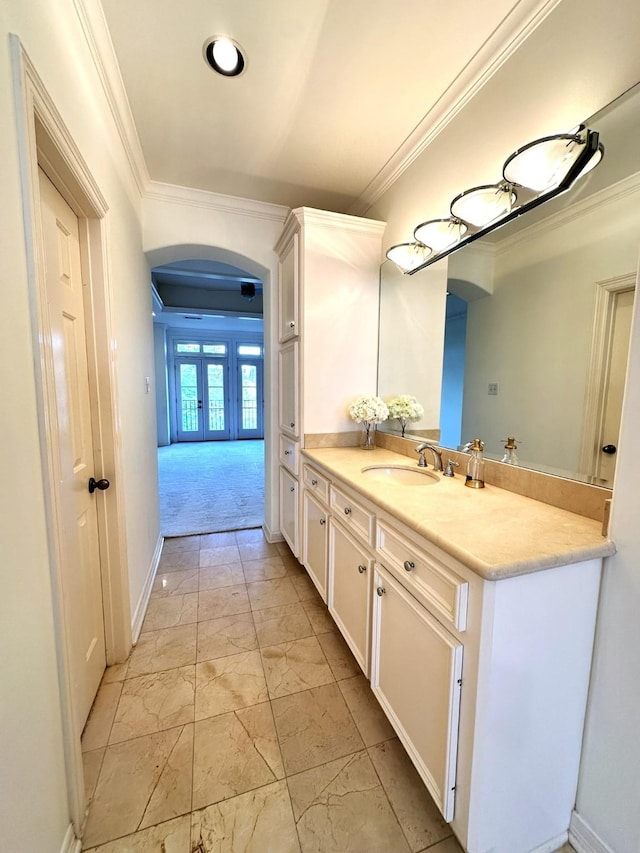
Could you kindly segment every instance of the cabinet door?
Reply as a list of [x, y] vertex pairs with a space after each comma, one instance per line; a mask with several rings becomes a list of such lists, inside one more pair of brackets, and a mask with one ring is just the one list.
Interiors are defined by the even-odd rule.
[[374, 574], [372, 663], [371, 686], [446, 821], [453, 819], [463, 646], [412, 596], [380, 566], [376, 565]]
[[373, 566], [373, 560], [365, 549], [348, 533], [330, 517], [329, 524], [329, 575], [328, 608], [356, 659], [367, 676], [369, 671], [369, 656], [371, 585], [370, 578]]
[[303, 496], [303, 528], [302, 561], [325, 603], [327, 599], [326, 589], [327, 571], [327, 511], [305, 490]]
[[282, 348], [279, 352], [278, 372], [279, 378], [279, 408], [280, 430], [295, 438], [299, 438], [299, 394], [298, 390], [299, 380], [298, 357], [298, 343], [294, 342]]
[[299, 235], [295, 234], [291, 242], [280, 259], [279, 266], [279, 341], [284, 342], [298, 335], [299, 313], [298, 307], [299, 303], [298, 295], [299, 291], [299, 260], [298, 256], [299, 250]]
[[280, 530], [292, 551], [294, 556], [298, 557], [298, 481], [284, 468], [280, 466]]

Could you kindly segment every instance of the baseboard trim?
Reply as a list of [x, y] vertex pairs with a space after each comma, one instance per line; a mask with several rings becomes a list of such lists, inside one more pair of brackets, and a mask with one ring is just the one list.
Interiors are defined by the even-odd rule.
[[76, 836], [72, 824], [69, 824], [62, 843], [60, 853], [81, 853], [81, 841]]
[[160, 560], [164, 539], [160, 534], [158, 539], [141, 594], [135, 609], [132, 621], [132, 640], [134, 645], [137, 643], [143, 623]]
[[265, 521], [262, 526], [263, 531], [266, 539], [268, 543], [274, 543], [284, 541], [284, 538], [279, 529], [274, 531], [271, 530]]
[[569, 842], [578, 853], [614, 853], [614, 851], [606, 844], [597, 835], [578, 813], [575, 810], [572, 814], [569, 831]]
[[568, 832], [565, 831], [559, 835], [545, 842], [534, 849], [529, 853], [552, 853], [561, 849], [568, 840]]

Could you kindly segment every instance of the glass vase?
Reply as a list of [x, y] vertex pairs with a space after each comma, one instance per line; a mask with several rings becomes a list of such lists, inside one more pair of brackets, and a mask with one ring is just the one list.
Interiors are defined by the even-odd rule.
[[363, 427], [360, 445], [361, 448], [367, 450], [373, 450], [375, 447], [375, 432], [376, 428], [375, 424], [363, 422], [362, 427]]

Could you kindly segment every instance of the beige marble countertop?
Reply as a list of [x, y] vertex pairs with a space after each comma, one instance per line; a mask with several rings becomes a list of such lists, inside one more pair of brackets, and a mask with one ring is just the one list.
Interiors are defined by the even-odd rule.
[[496, 580], [610, 555], [615, 552], [614, 543], [602, 536], [602, 523], [490, 485], [481, 490], [469, 489], [464, 486], [464, 474], [447, 479], [439, 473], [440, 482], [427, 486], [410, 486], [381, 483], [361, 473], [362, 467], [387, 464], [416, 467], [407, 457], [386, 449], [376, 448], [372, 451], [343, 447], [302, 450], [304, 457], [382, 509], [392, 514], [402, 523], [486, 579]]

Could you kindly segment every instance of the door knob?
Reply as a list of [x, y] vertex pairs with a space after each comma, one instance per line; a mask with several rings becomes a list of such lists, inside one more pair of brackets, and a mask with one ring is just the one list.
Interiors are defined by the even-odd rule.
[[602, 452], [611, 455], [615, 454], [617, 452], [617, 448], [615, 445], [611, 444], [607, 444], [602, 447]]
[[103, 491], [110, 487], [110, 480], [103, 478], [96, 481], [92, 476], [88, 482], [88, 490], [90, 494], [94, 493], [96, 489]]

